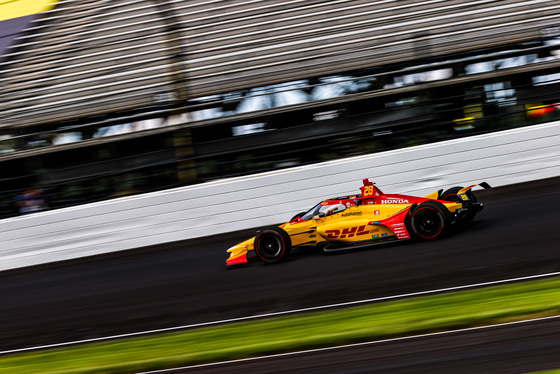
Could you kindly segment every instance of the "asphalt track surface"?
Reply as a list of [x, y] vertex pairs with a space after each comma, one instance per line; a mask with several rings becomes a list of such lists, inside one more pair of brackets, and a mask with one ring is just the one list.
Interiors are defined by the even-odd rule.
[[177, 369], [166, 372], [175, 374], [184, 373], [210, 374], [225, 373], [248, 373], [271, 374], [304, 372], [318, 374], [360, 374], [367, 373], [386, 374], [399, 373], [422, 374], [445, 373], [462, 374], [485, 373], [501, 374], [526, 373], [557, 368], [560, 363], [560, 335], [560, 317], [552, 321], [538, 321], [516, 325], [490, 327], [485, 329], [454, 332], [450, 334], [421, 336], [403, 340], [392, 340], [325, 350], [318, 350], [286, 355], [273, 355], [251, 360], [240, 360], [203, 366], [199, 366]]
[[[231, 269], [225, 269], [226, 248], [253, 235], [254, 230], [145, 248], [109, 255], [0, 273], [0, 350], [5, 350], [163, 328], [351, 301], [381, 297], [560, 271], [560, 227], [558, 220], [560, 209], [560, 177], [480, 191], [476, 194], [486, 207], [469, 227], [447, 238], [433, 242], [398, 242], [362, 250], [329, 255], [312, 250], [294, 251], [289, 261], [269, 266], [254, 259], [247, 265]], [[550, 364], [560, 365], [557, 359], [551, 358]]]

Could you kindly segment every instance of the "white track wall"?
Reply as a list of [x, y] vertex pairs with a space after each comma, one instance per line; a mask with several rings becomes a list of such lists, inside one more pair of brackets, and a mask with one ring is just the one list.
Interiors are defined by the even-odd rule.
[[142, 195], [32, 214], [0, 221], [0, 270], [4, 270], [123, 250], [280, 223], [290, 219], [293, 214], [306, 210], [324, 198], [358, 193], [362, 178], [371, 178], [384, 192], [425, 195], [439, 189], [485, 181], [494, 187], [560, 175], [560, 122], [546, 124], [454, 140], [272, 172], [218, 181]]

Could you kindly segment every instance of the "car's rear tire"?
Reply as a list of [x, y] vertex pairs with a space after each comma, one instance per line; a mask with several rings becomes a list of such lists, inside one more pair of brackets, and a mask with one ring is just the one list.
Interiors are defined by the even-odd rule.
[[460, 202], [461, 200], [457, 195], [457, 193], [464, 187], [457, 186], [455, 187], [450, 188], [442, 193], [439, 199], [440, 200], [450, 201], [455, 202]]
[[427, 201], [417, 206], [418, 207], [412, 212], [411, 223], [412, 230], [416, 238], [424, 240], [430, 240], [442, 237], [448, 232], [451, 221], [451, 214], [444, 205], [436, 201]]
[[263, 262], [270, 263], [276, 263], [288, 257], [291, 251], [292, 245], [290, 236], [288, 235], [286, 231], [279, 227], [269, 227], [260, 232], [255, 238], [254, 243], [254, 248], [257, 255]]
[[[454, 187], [447, 190], [441, 194], [440, 200], [450, 201], [455, 202], [462, 202], [461, 198], [458, 197], [457, 194], [463, 187]], [[476, 196], [472, 190], [470, 190], [467, 192], [470, 202], [474, 203], [478, 202]], [[476, 215], [476, 212], [469, 212], [466, 217], [466, 221], [473, 221]]]

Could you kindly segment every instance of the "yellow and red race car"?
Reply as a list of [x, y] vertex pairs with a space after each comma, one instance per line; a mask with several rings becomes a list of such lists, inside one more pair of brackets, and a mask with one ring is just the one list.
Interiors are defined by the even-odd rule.
[[227, 249], [230, 256], [226, 262], [228, 266], [247, 263], [247, 253], [254, 250], [257, 256], [266, 263], [273, 263], [286, 259], [293, 247], [320, 246], [326, 252], [340, 250], [394, 240], [418, 239], [423, 240], [432, 240], [444, 235], [456, 224], [473, 220], [476, 214], [483, 208], [483, 204], [477, 200], [471, 189], [476, 186], [491, 188], [486, 182], [465, 187], [454, 187], [445, 191], [440, 190], [424, 197], [418, 197], [396, 194], [385, 194], [368, 179], [364, 179], [361, 194], [328, 199], [321, 202], [306, 212], [300, 213], [284, 224], [263, 229], [256, 236]]

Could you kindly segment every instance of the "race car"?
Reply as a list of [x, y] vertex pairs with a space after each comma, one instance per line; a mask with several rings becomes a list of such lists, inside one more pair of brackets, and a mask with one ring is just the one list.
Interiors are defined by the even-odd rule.
[[483, 209], [483, 204], [477, 200], [471, 189], [476, 186], [491, 188], [486, 182], [463, 187], [454, 187], [444, 191], [440, 190], [424, 197], [419, 197], [397, 194], [385, 194], [368, 179], [364, 179], [361, 194], [332, 198], [320, 202], [308, 211], [295, 215], [290, 221], [278, 226], [269, 227], [258, 232], [256, 236], [231, 247], [227, 251], [230, 255], [226, 262], [227, 267], [248, 262], [247, 253], [254, 250], [258, 258], [266, 263], [276, 263], [288, 257], [293, 247], [319, 247], [326, 252], [342, 250], [395, 240], [432, 240], [440, 238], [449, 232], [452, 227], [473, 220], [476, 214]]

